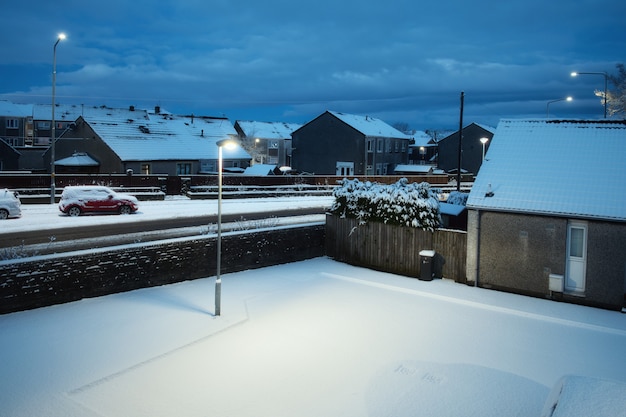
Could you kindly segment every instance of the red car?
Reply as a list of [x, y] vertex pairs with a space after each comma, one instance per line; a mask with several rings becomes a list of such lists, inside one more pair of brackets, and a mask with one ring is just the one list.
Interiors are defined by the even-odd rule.
[[118, 193], [107, 187], [101, 186], [69, 186], [64, 188], [59, 204], [60, 211], [71, 216], [78, 216], [84, 213], [107, 213], [130, 214], [136, 212], [138, 208], [138, 201], [136, 197], [130, 195]]

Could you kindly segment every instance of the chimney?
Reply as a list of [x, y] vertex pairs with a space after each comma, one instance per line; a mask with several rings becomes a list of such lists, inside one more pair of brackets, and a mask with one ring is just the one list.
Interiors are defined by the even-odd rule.
[[132, 113], [133, 112], [135, 111], [135, 107], [134, 105], [130, 105], [129, 109]]
[[160, 106], [155, 106], [155, 114], [160, 114]]

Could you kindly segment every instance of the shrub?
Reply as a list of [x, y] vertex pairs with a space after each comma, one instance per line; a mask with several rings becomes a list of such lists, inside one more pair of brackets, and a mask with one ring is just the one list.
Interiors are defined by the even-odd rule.
[[357, 218], [362, 225], [368, 221], [375, 221], [390, 224], [420, 228], [426, 230], [433, 231], [440, 225], [441, 221], [437, 196], [428, 183], [409, 183], [405, 177], [394, 184], [390, 185], [368, 182], [362, 182], [357, 179], [343, 179], [333, 193], [335, 200], [329, 211], [332, 214], [342, 217]]

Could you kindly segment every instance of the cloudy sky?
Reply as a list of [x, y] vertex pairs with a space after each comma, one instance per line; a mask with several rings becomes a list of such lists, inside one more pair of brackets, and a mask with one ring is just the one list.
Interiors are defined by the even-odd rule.
[[404, 123], [415, 129], [458, 129], [461, 91], [465, 93], [463, 121], [496, 125], [501, 117], [545, 117], [549, 101], [574, 96], [573, 102], [554, 102], [549, 105], [550, 117], [603, 117], [603, 105], [593, 90], [605, 88], [603, 75], [569, 76], [572, 71], [615, 73], [615, 63], [626, 62], [626, 2], [615, 0], [580, 0], [573, 2], [534, 0], [445, 0], [431, 1], [397, 0], [359, 2], [336, 0], [159, 0], [111, 0], [95, 2], [81, 0], [23, 1], [3, 5], [0, 38], [4, 58], [0, 62], [0, 98], [23, 103], [50, 103], [53, 46], [60, 31], [68, 37], [57, 46], [57, 99], [58, 103], [152, 108], [156, 105], [177, 114], [225, 116], [231, 119], [306, 123], [326, 110], [374, 116], [391, 124]]

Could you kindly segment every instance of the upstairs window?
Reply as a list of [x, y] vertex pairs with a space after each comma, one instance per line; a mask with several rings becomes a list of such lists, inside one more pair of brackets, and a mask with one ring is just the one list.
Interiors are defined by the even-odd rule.
[[17, 119], [6, 119], [6, 128], [9, 129], [15, 129], [19, 128], [19, 120]]

